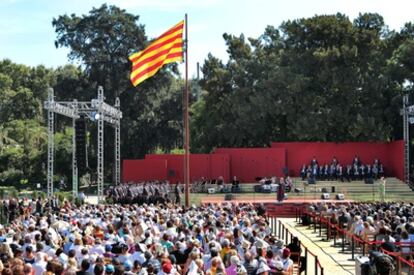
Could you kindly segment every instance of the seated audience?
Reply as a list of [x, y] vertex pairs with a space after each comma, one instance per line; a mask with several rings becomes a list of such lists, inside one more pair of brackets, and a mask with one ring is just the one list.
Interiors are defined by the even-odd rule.
[[314, 180], [339, 180], [342, 182], [348, 182], [358, 180], [360, 181], [363, 180], [367, 181], [372, 180], [376, 180], [384, 176], [384, 168], [378, 158], [374, 159], [373, 163], [371, 165], [370, 163], [364, 164], [356, 154], [351, 164], [341, 165], [336, 157], [334, 156], [330, 164], [327, 163], [319, 165], [315, 157], [314, 156], [309, 165], [303, 164], [299, 172], [300, 176], [303, 181], [311, 179]]
[[[11, 270], [10, 274], [30, 274], [34, 275], [53, 274], [189, 274], [234, 274], [269, 274], [270, 269], [279, 274], [291, 274], [293, 265], [289, 249], [283, 247], [283, 242], [272, 235], [265, 212], [250, 204], [234, 204], [194, 206], [187, 208], [169, 201], [143, 201], [139, 204], [133, 202], [145, 192], [161, 197], [169, 190], [163, 181], [128, 185], [123, 184], [108, 190], [107, 194], [113, 199], [120, 200], [123, 204], [116, 203], [95, 205], [84, 204], [78, 207], [67, 201], [59, 202], [59, 207], [54, 209], [49, 206], [52, 199], [25, 202], [21, 200], [11, 199], [3, 202], [8, 212], [13, 211], [13, 222], [0, 227], [0, 266], [5, 266]], [[275, 253], [267, 249], [281, 242], [277, 249], [282, 253]], [[20, 208], [25, 211], [17, 211], [9, 204], [16, 204], [16, 209]], [[297, 247], [291, 246], [292, 251], [297, 251]]]

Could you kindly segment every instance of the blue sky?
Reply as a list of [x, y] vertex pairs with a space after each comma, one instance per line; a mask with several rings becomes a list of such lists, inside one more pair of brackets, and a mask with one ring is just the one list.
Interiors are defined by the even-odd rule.
[[[171, 0], [112, 0], [105, 3], [116, 5], [134, 14], [140, 15], [140, 23], [146, 26], [146, 35], [152, 38], [158, 36], [167, 29], [183, 19], [185, 12], [189, 17], [189, 55], [190, 75], [194, 75], [196, 70], [196, 62], [202, 63], [209, 52], [223, 60], [227, 59], [226, 48], [221, 35], [225, 32], [237, 35], [243, 33], [248, 37], [258, 37], [264, 30], [267, 25], [279, 26], [283, 21], [304, 17], [310, 17], [316, 14], [332, 14], [339, 12], [346, 14], [352, 19], [356, 17], [359, 12], [377, 12], [383, 16], [387, 25], [392, 29], [399, 30], [405, 22], [414, 21], [414, 0], [308, 0]], [[0, 0], [0, 59], [8, 58], [16, 62], [34, 66], [41, 64], [51, 67], [55, 67], [69, 63], [67, 56], [68, 50], [54, 47], [55, 34], [51, 22], [53, 18], [63, 14], [86, 14], [93, 7], [98, 7], [106, 1], [92, 0]]]

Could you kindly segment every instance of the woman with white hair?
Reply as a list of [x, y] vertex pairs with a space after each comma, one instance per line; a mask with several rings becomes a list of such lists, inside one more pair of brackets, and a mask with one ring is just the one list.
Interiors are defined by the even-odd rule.
[[238, 256], [234, 255], [230, 257], [230, 266], [228, 266], [225, 270], [227, 275], [236, 275], [247, 274], [247, 272], [244, 266], [242, 265], [240, 260]]
[[[194, 250], [190, 253], [186, 263], [184, 267], [184, 274], [191, 275], [196, 275], [200, 273], [198, 272], [203, 272], [204, 275], [204, 273], [202, 270], [202, 263], [203, 263], [200, 257], [200, 254], [198, 250], [196, 249], [192, 249]], [[201, 260], [201, 270], [200, 269], [199, 265], [200, 265], [199, 259]], [[197, 263], [198, 261], [198, 265]]]

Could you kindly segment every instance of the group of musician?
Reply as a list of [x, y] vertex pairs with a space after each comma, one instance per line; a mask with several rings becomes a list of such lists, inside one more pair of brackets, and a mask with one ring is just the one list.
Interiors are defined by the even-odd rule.
[[132, 182], [126, 183], [111, 187], [106, 191], [107, 198], [111, 198], [114, 203], [125, 204], [131, 204], [135, 203], [139, 205], [148, 204], [160, 204], [173, 202], [180, 203], [181, 199], [182, 188], [180, 184], [172, 185], [167, 181], [146, 181], [144, 182], [138, 182], [140, 183]]

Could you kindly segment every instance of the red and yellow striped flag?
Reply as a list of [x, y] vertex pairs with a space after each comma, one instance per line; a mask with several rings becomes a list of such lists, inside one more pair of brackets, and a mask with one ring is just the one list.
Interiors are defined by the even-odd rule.
[[184, 21], [182, 21], [168, 30], [153, 42], [144, 50], [133, 54], [129, 56], [129, 59], [132, 63], [132, 69], [130, 77], [132, 84], [136, 86], [148, 78], [152, 76], [165, 64], [183, 60], [183, 31]]

